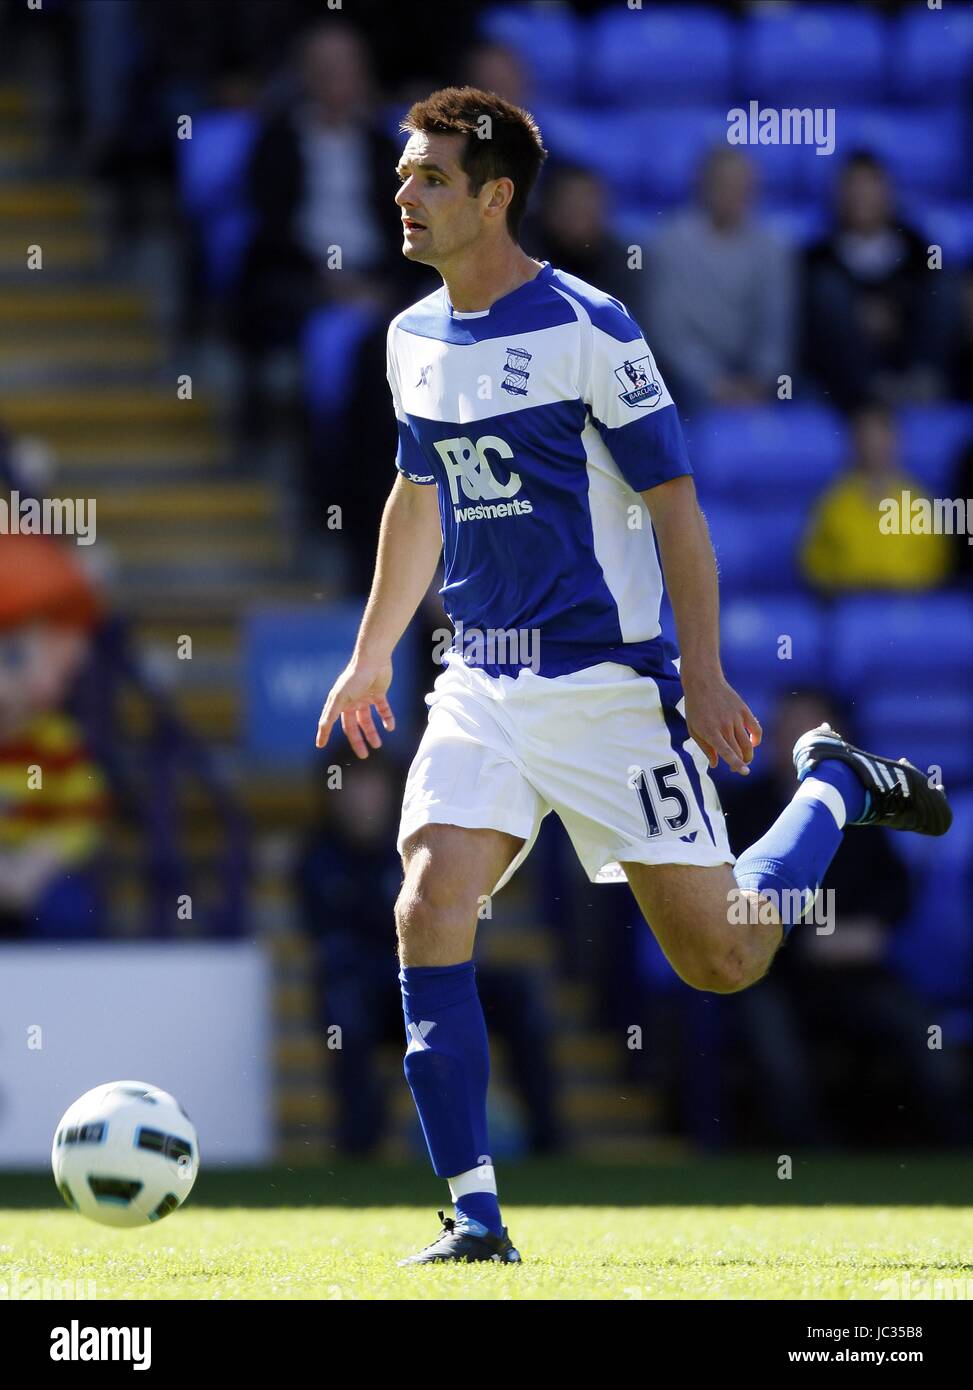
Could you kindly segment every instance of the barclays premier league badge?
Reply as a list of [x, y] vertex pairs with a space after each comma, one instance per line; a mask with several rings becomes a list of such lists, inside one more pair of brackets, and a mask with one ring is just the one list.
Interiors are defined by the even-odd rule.
[[615, 374], [624, 389], [620, 394], [620, 398], [629, 406], [651, 408], [656, 405], [661, 397], [661, 388], [654, 375], [650, 356], [646, 356], [632, 361], [625, 361], [621, 367], [615, 369]]

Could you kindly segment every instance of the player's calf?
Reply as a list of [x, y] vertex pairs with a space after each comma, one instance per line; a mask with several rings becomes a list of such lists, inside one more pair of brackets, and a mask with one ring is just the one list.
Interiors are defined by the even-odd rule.
[[643, 914], [673, 969], [685, 983], [700, 991], [724, 994], [738, 993], [764, 977], [783, 936], [773, 901], [738, 887], [730, 865], [704, 866], [677, 864], [644, 864], [631, 862], [624, 865], [629, 884]]

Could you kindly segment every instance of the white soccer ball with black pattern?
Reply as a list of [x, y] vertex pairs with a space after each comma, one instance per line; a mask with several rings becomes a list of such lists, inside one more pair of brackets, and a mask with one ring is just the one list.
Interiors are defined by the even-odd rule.
[[158, 1221], [180, 1206], [190, 1193], [199, 1170], [198, 1134], [188, 1116], [172, 1095], [152, 1085], [136, 1081], [118, 1081], [97, 1086], [80, 1097], [66, 1111], [56, 1129], [51, 1155], [55, 1183], [68, 1206], [95, 1221], [115, 1227], [132, 1227]]

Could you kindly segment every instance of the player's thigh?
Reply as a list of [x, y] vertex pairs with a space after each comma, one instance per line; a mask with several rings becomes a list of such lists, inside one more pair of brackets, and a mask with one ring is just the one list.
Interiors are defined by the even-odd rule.
[[640, 909], [670, 964], [687, 983], [703, 989], [723, 967], [727, 952], [739, 937], [740, 926], [735, 926], [738, 891], [732, 868], [729, 864], [702, 866], [684, 864], [650, 864], [627, 862], [622, 866]]
[[402, 965], [445, 965], [471, 959], [479, 910], [525, 844], [524, 838], [490, 828], [471, 829], [450, 824], [426, 824], [410, 834], [402, 844], [403, 882], [395, 912]]

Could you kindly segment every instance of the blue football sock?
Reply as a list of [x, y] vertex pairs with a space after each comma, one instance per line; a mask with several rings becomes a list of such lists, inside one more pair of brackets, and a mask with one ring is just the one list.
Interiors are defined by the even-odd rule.
[[812, 779], [830, 786], [837, 790], [844, 804], [846, 823], [856, 822], [867, 809], [868, 795], [855, 772], [846, 762], [831, 758], [826, 758], [815, 766], [805, 779], [805, 783]]
[[476, 985], [473, 960], [445, 967], [404, 967], [399, 974], [406, 1027], [407, 1047], [404, 1066], [436, 1175], [449, 1179], [458, 1213], [499, 1234], [501, 1221], [488, 1145], [486, 1104], [489, 1075], [489, 1055], [486, 1029]]
[[818, 764], [802, 783], [796, 795], [767, 832], [738, 858], [733, 874], [739, 888], [769, 895], [780, 908], [784, 935], [809, 910], [826, 871], [841, 842], [845, 823], [860, 818], [867, 806], [866, 794], [853, 770], [840, 760], [828, 759]]

